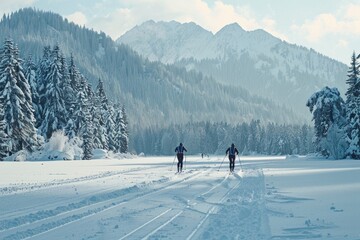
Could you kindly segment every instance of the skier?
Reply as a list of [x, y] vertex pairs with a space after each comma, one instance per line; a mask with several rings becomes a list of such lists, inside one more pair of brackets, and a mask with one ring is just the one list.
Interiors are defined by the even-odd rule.
[[177, 165], [177, 173], [182, 172], [183, 164], [184, 151], [188, 152], [186, 151], [188, 150], [184, 147], [182, 143], [180, 143], [179, 146], [178, 145], [175, 149], [176, 154], [177, 153], [178, 164]]
[[230, 147], [226, 150], [226, 156], [229, 152], [229, 156], [228, 156], [230, 163], [230, 172], [234, 172], [235, 164], [235, 154], [238, 155], [239, 153], [237, 149], [234, 144], [233, 142]]

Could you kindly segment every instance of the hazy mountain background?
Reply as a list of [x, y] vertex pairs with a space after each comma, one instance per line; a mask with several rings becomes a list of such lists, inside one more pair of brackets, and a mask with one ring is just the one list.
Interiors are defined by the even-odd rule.
[[119, 38], [116, 42], [127, 44], [144, 57], [152, 61], [160, 61], [166, 64], [172, 64], [201, 72], [206, 76], [210, 76], [220, 83], [232, 86], [241, 86], [253, 94], [257, 94], [278, 103], [283, 104], [304, 116], [308, 115], [308, 110], [305, 105], [306, 100], [316, 91], [320, 90], [325, 86], [338, 87], [341, 93], [345, 93], [345, 82], [347, 71], [346, 65], [307, 48], [285, 42], [262, 30], [246, 31], [236, 23], [225, 26], [215, 34], [204, 29], [194, 23], [162, 22], [147, 21], [141, 25], [133, 28]]
[[[235, 123], [259, 119], [263, 122], [292, 123], [302, 123], [307, 118], [290, 110], [280, 103], [276, 103], [257, 94], [251, 94], [240, 85], [223, 84], [209, 77], [194, 71], [189, 72], [178, 66], [171, 65], [145, 60], [128, 47], [115, 42], [104, 34], [70, 23], [58, 14], [26, 8], [3, 17], [0, 23], [0, 36], [1, 42], [10, 36], [19, 47], [20, 56], [24, 59], [31, 55], [36, 59], [41, 58], [44, 46], [58, 44], [68, 59], [72, 53], [76, 64], [94, 86], [100, 77], [103, 81], [109, 98], [113, 101], [125, 104], [129, 118], [130, 128], [141, 128], [151, 126], [165, 126], [170, 124], [202, 121]], [[176, 49], [178, 44], [174, 42], [172, 47]]]

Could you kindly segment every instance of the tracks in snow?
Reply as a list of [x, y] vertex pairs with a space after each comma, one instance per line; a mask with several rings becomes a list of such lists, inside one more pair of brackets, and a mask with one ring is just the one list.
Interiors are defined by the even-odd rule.
[[[197, 176], [203, 172], [196, 172], [178, 180], [168, 182], [167, 180], [160, 180], [144, 186], [135, 186], [130, 188], [109, 192], [96, 194], [88, 197], [78, 202], [58, 206], [55, 208], [34, 212], [11, 219], [0, 220], [0, 239], [24, 239], [45, 233], [58, 228], [81, 220], [100, 213], [128, 203], [137, 199], [141, 199], [165, 190], [187, 180], [197, 177]], [[153, 189], [145, 189], [150, 185], [158, 186]]]
[[[201, 239], [212, 233], [208, 229], [214, 227], [214, 220], [221, 211], [226, 210], [229, 204], [235, 203], [235, 210], [240, 207], [235, 214], [239, 213], [246, 217], [244, 221], [254, 216], [261, 220], [254, 222], [259, 228], [264, 225], [262, 219], [261, 199], [263, 180], [260, 175], [250, 181], [251, 190], [243, 186], [245, 180], [238, 175], [226, 175], [222, 172], [217, 172], [216, 167], [201, 171], [191, 171], [184, 174], [175, 176], [172, 180], [161, 180], [142, 186], [137, 186], [132, 188], [97, 194], [77, 202], [66, 205], [60, 205], [55, 208], [31, 213], [19, 216], [19, 218], [0, 221], [0, 239], [54, 239], [60, 236], [64, 239], [155, 239], [163, 238], [189, 239]], [[244, 214], [242, 207], [237, 205], [234, 195], [242, 202], [251, 198], [251, 202], [257, 202], [255, 214]], [[78, 230], [86, 227], [86, 232]], [[226, 226], [217, 226], [221, 228], [226, 228]], [[226, 225], [226, 214], [224, 219]], [[240, 235], [244, 237], [251, 235]], [[255, 229], [250, 227], [250, 231]]]

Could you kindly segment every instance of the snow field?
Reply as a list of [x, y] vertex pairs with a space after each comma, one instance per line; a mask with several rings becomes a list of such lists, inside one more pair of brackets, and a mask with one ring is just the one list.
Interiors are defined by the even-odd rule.
[[219, 170], [223, 157], [212, 157], [204, 160], [197, 156], [188, 156], [184, 172], [176, 175], [176, 162], [173, 166], [173, 157], [141, 157], [132, 159], [112, 160], [33, 162], [3, 162], [0, 171], [0, 239], [245, 239], [360, 239], [360, 230], [357, 219], [360, 214], [358, 203], [360, 199], [360, 162], [347, 160], [343, 161], [321, 161], [309, 158], [259, 157], [242, 157], [242, 170], [237, 159], [234, 174], [229, 174], [227, 159]]

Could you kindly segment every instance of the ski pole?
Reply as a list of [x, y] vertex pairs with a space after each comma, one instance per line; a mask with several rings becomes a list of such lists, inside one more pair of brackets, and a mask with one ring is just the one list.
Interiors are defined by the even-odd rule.
[[175, 164], [176, 154], [174, 157], [173, 163], [171, 168], [171, 172], [173, 170], [174, 162]]
[[242, 172], [243, 170], [241, 162], [239, 154], [238, 156], [241, 170]]
[[219, 167], [218, 171], [219, 171], [227, 155], [228, 154], [226, 154], [223, 159]]
[[184, 170], [186, 170], [186, 155], [184, 154], [185, 159], [185, 163]]

